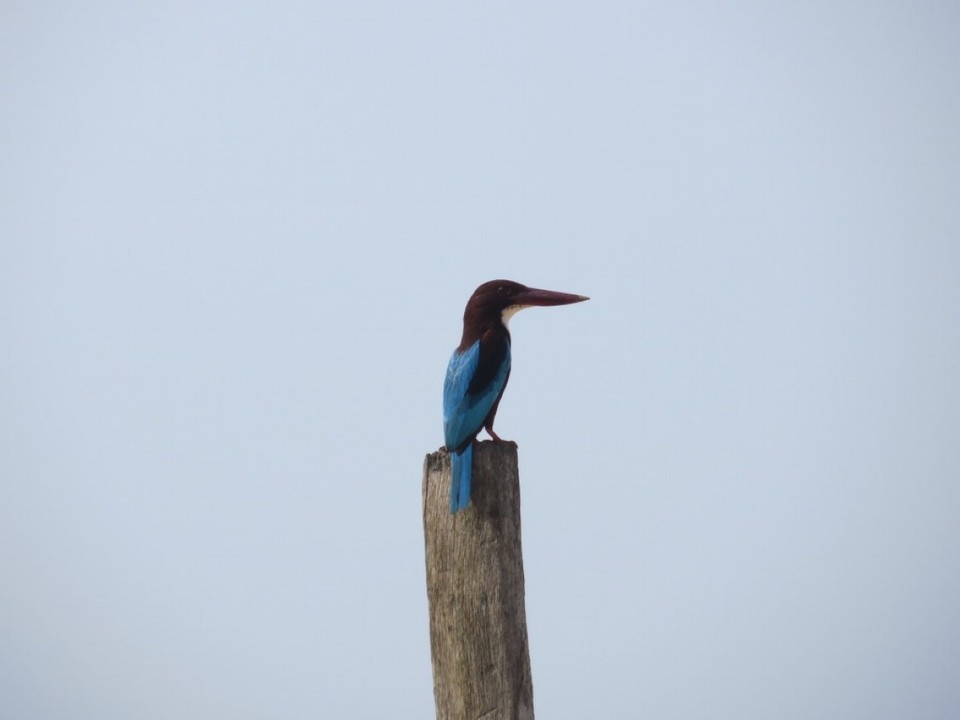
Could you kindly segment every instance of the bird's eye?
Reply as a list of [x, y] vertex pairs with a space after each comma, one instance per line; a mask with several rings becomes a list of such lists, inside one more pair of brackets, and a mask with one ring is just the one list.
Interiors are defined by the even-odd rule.
[[504, 286], [498, 286], [497, 289], [498, 294], [502, 295], [505, 293], [505, 289]]

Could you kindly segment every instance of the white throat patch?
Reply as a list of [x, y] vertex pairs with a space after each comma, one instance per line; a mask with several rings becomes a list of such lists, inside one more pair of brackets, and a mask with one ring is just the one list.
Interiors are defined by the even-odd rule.
[[502, 322], [505, 327], [509, 327], [509, 320], [519, 311], [532, 306], [526, 305], [515, 305], [507, 307], [503, 310], [501, 316]]

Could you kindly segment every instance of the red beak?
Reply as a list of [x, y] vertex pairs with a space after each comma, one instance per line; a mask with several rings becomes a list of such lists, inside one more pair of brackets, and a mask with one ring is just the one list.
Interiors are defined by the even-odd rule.
[[533, 288], [527, 288], [512, 299], [513, 304], [524, 306], [556, 306], [576, 303], [588, 300], [587, 296], [565, 293]]

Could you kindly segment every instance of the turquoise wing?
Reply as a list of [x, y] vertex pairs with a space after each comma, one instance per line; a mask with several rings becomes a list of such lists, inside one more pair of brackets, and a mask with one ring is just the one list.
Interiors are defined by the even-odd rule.
[[487, 384], [480, 388], [469, 389], [477, 371], [480, 360], [480, 341], [478, 340], [464, 352], [454, 351], [449, 363], [445, 379], [443, 402], [445, 445], [449, 451], [458, 451], [482, 429], [484, 421], [503, 390], [510, 370], [510, 353], [508, 344], [505, 357]]

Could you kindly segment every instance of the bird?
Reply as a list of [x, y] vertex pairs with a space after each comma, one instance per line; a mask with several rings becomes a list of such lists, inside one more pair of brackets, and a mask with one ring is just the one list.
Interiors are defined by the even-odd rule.
[[483, 428], [495, 442], [503, 441], [493, 430], [494, 419], [511, 372], [511, 336], [508, 328], [509, 320], [519, 311], [528, 307], [565, 305], [589, 300], [586, 296], [532, 288], [510, 280], [492, 280], [479, 286], [468, 300], [464, 311], [462, 336], [449, 361], [443, 388], [443, 418], [445, 446], [451, 457], [451, 482], [450, 505], [452, 514], [468, 507], [471, 498], [473, 442]]

